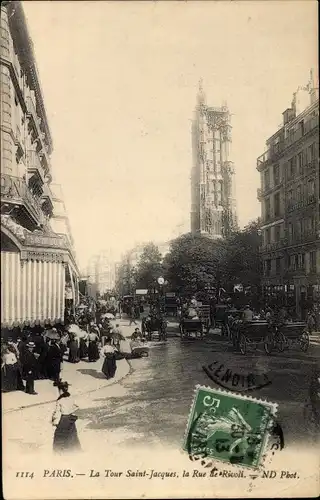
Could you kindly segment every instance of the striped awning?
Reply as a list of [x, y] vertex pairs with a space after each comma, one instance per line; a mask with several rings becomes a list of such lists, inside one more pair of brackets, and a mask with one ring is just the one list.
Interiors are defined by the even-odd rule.
[[18, 326], [30, 323], [31, 325], [57, 322], [63, 321], [64, 317], [65, 283], [65, 271], [63, 262], [48, 262], [28, 260], [21, 260], [19, 252], [11, 252], [3, 251], [1, 254], [1, 327], [7, 327]]

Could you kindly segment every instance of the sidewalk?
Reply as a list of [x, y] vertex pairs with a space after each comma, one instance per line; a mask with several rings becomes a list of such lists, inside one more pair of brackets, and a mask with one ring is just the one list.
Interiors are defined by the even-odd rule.
[[[123, 359], [117, 361], [117, 370], [114, 379], [107, 380], [101, 371], [103, 361], [101, 358], [96, 362], [90, 363], [85, 361], [81, 361], [75, 365], [64, 361], [61, 374], [61, 378], [69, 382], [71, 386], [70, 389], [72, 395], [77, 396], [87, 393], [93, 392], [99, 389], [109, 386], [118, 382], [129, 374], [131, 367], [127, 360]], [[2, 393], [2, 412], [6, 413], [19, 410], [21, 409], [53, 402], [58, 398], [58, 389], [53, 386], [53, 382], [48, 380], [35, 381], [35, 389], [38, 395], [34, 396], [18, 391], [7, 393]]]

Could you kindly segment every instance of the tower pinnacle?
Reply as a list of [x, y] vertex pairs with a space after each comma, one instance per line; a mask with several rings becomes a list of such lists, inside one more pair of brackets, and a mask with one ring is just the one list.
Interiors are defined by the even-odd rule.
[[198, 107], [200, 105], [204, 105], [206, 100], [206, 98], [203, 87], [203, 78], [200, 78], [198, 85], [197, 103]]

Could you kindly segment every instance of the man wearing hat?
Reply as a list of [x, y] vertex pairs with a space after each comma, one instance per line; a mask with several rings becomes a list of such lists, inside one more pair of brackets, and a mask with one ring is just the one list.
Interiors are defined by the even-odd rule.
[[59, 337], [57, 330], [54, 327], [51, 331], [52, 339], [48, 350], [47, 357], [47, 368], [49, 377], [53, 380], [55, 386], [57, 385], [60, 379], [61, 365], [63, 361], [63, 353], [58, 341]]
[[35, 381], [38, 366], [37, 365], [37, 355], [34, 354], [34, 348], [36, 347], [34, 342], [29, 341], [26, 345], [26, 349], [22, 357], [22, 373], [23, 377], [26, 381], [26, 393], [33, 395], [37, 394], [34, 388], [34, 379]]
[[246, 305], [243, 312], [243, 318], [242, 318], [244, 322], [249, 322], [253, 321], [253, 312], [250, 307], [250, 305]]

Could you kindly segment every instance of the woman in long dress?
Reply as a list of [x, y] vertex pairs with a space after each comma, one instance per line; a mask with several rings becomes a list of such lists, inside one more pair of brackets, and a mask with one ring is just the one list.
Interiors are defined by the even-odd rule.
[[1, 376], [2, 386], [1, 388], [3, 392], [9, 392], [14, 391], [18, 389], [18, 365], [17, 358], [15, 353], [11, 352], [7, 346], [3, 350], [2, 358], [1, 371]]
[[99, 337], [96, 331], [92, 326], [91, 330], [88, 336], [89, 341], [88, 350], [88, 358], [89, 362], [93, 362], [98, 360], [99, 358], [99, 350], [98, 345]]
[[112, 339], [108, 338], [105, 345], [102, 350], [102, 352], [105, 358], [104, 361], [102, 368], [102, 372], [106, 377], [108, 379], [113, 378], [115, 374], [116, 370], [116, 358], [115, 354], [116, 352], [116, 348], [112, 345], [111, 344], [111, 340]]
[[61, 382], [58, 383], [59, 396], [57, 400], [55, 409], [52, 416], [52, 423], [56, 428], [54, 433], [53, 448], [54, 452], [58, 453], [62, 453], [76, 451], [80, 451], [81, 449], [76, 427], [76, 421], [78, 417], [74, 413], [77, 411], [78, 407], [75, 403], [69, 392], [69, 386], [68, 382]]
[[79, 358], [79, 345], [78, 340], [75, 335], [76, 334], [71, 333], [70, 335], [69, 350], [69, 354], [68, 361], [72, 363], [78, 363], [80, 359]]
[[79, 355], [80, 359], [85, 359], [88, 355], [87, 339], [87, 335], [84, 336], [79, 339]]

